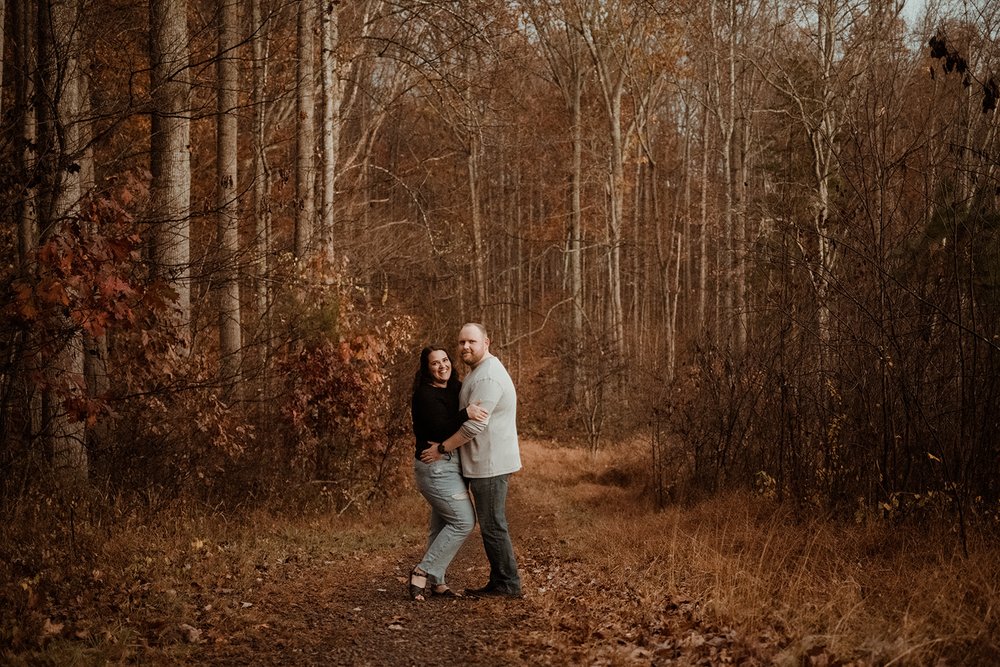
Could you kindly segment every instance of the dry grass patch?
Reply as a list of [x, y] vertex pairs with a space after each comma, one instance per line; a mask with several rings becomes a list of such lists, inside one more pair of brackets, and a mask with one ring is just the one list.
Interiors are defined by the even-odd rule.
[[[562, 510], [569, 523], [561, 528], [568, 554], [579, 561], [596, 588], [622, 591], [638, 604], [617, 604], [610, 614], [629, 627], [650, 629], [663, 622], [664, 610], [679, 609], [725, 633], [731, 630], [756, 658], [790, 664], [841, 660], [865, 664], [991, 664], [1000, 661], [998, 610], [1000, 603], [1000, 551], [985, 538], [970, 545], [969, 557], [964, 557], [954, 534], [947, 529], [883, 524], [845, 525], [822, 519], [798, 520], [770, 501], [748, 494], [733, 494], [689, 506], [655, 511], [637, 489], [598, 483], [608, 469], [633, 480], [641, 464], [641, 449], [632, 445], [596, 454], [541, 449], [535, 456], [524, 485], [537, 503], [552, 495], [565, 495], [569, 505]], [[565, 614], [580, 601], [561, 609]], [[556, 494], [553, 483], [565, 487]]]

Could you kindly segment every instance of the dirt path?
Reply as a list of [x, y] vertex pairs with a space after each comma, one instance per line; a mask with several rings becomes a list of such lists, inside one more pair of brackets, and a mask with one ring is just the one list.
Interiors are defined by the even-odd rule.
[[[250, 603], [232, 602], [240, 613], [199, 640], [182, 659], [203, 664], [424, 665], [639, 665], [747, 663], [750, 656], [728, 632], [703, 627], [693, 606], [683, 601], [638, 599], [628, 588], [610, 589], [600, 585], [601, 565], [574, 555], [570, 500], [565, 491], [582, 481], [547, 477], [540, 469], [559, 470], [551, 462], [532, 471], [532, 459], [554, 455], [540, 445], [526, 442], [524, 454], [526, 469], [512, 484], [509, 513], [524, 584], [524, 600], [475, 599], [410, 601], [406, 595], [405, 574], [420, 555], [419, 527], [395, 546], [362, 548], [335, 559], [285, 563], [264, 573]], [[478, 529], [463, 547], [448, 573], [452, 588], [482, 585], [488, 575]], [[597, 496], [617, 490], [591, 483]]]
[[[530, 623], [535, 609], [529, 600], [514, 602], [494, 600], [429, 600], [422, 604], [411, 602], [406, 595], [399, 562], [383, 554], [373, 554], [367, 559], [304, 569], [261, 590], [253, 621], [240, 636], [230, 636], [225, 644], [218, 644], [198, 656], [202, 661], [229, 665], [251, 657], [256, 664], [376, 665], [440, 665], [461, 664], [494, 665], [512, 662], [505, 654], [522, 628]], [[453, 568], [474, 567], [472, 549], [464, 549]], [[409, 560], [417, 557], [415, 550]]]

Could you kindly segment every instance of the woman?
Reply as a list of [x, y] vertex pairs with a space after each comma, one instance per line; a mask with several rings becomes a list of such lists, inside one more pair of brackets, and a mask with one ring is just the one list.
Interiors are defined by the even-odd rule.
[[485, 420], [486, 411], [474, 405], [460, 412], [458, 406], [460, 383], [453, 374], [451, 361], [446, 349], [432, 345], [422, 349], [419, 369], [415, 378], [411, 405], [413, 429], [416, 440], [414, 471], [419, 490], [431, 506], [430, 525], [427, 550], [419, 564], [410, 573], [409, 592], [412, 599], [423, 600], [425, 589], [430, 582], [432, 595], [455, 597], [455, 593], [445, 584], [445, 571], [475, 525], [475, 513], [466, 485], [462, 477], [458, 451], [429, 464], [420, 461], [420, 454], [433, 443], [440, 443], [456, 432], [466, 419]]

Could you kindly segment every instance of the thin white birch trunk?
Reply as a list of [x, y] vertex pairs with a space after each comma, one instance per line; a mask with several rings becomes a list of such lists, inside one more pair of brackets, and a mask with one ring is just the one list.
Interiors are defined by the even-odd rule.
[[296, 145], [296, 204], [294, 247], [295, 255], [301, 260], [312, 247], [315, 212], [315, 154], [314, 67], [314, 34], [315, 0], [299, 0], [297, 22]]
[[191, 304], [190, 293], [190, 208], [191, 186], [189, 98], [190, 94], [187, 16], [186, 0], [150, 0], [150, 39], [152, 118], [151, 151], [151, 218], [156, 226], [153, 258], [155, 269], [166, 280], [177, 295], [175, 305], [180, 334], [183, 340], [190, 341]]
[[334, 222], [335, 186], [340, 138], [340, 114], [343, 94], [336, 50], [339, 44], [339, 3], [328, 0], [319, 0], [321, 7], [321, 75], [323, 88], [322, 141], [322, 198], [319, 237], [321, 251], [328, 261], [332, 262]]
[[236, 113], [239, 102], [239, 69], [236, 49], [239, 42], [238, 29], [239, 24], [237, 0], [219, 0], [218, 50], [216, 63], [217, 77], [217, 151], [216, 214], [217, 218], [219, 318], [220, 372], [222, 382], [231, 387], [239, 386], [242, 362], [241, 355], [242, 343], [238, 261], [239, 257], [238, 212], [238, 121]]

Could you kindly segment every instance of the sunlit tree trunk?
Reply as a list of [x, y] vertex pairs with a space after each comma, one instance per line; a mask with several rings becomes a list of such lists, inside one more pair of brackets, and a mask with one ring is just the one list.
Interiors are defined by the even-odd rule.
[[296, 207], [294, 241], [294, 250], [296, 257], [303, 258], [312, 246], [315, 214], [315, 161], [314, 60], [314, 22], [316, 0], [299, 0], [297, 19], [296, 120], [296, 165], [295, 169]]
[[218, 244], [218, 267], [220, 371], [223, 382], [231, 386], [238, 386], [241, 369], [241, 321], [238, 264], [239, 259], [238, 210], [238, 129], [237, 114], [239, 86], [239, 70], [236, 50], [239, 42], [238, 32], [239, 26], [237, 0], [220, 0], [219, 11], [217, 70], [217, 155], [216, 205]]
[[190, 211], [191, 186], [188, 57], [187, 3], [183, 0], [150, 0], [151, 118], [152, 122], [150, 163], [151, 167], [151, 218], [156, 225], [153, 256], [155, 270], [166, 279], [176, 294], [176, 312], [182, 338], [190, 341], [191, 304], [190, 291]]

